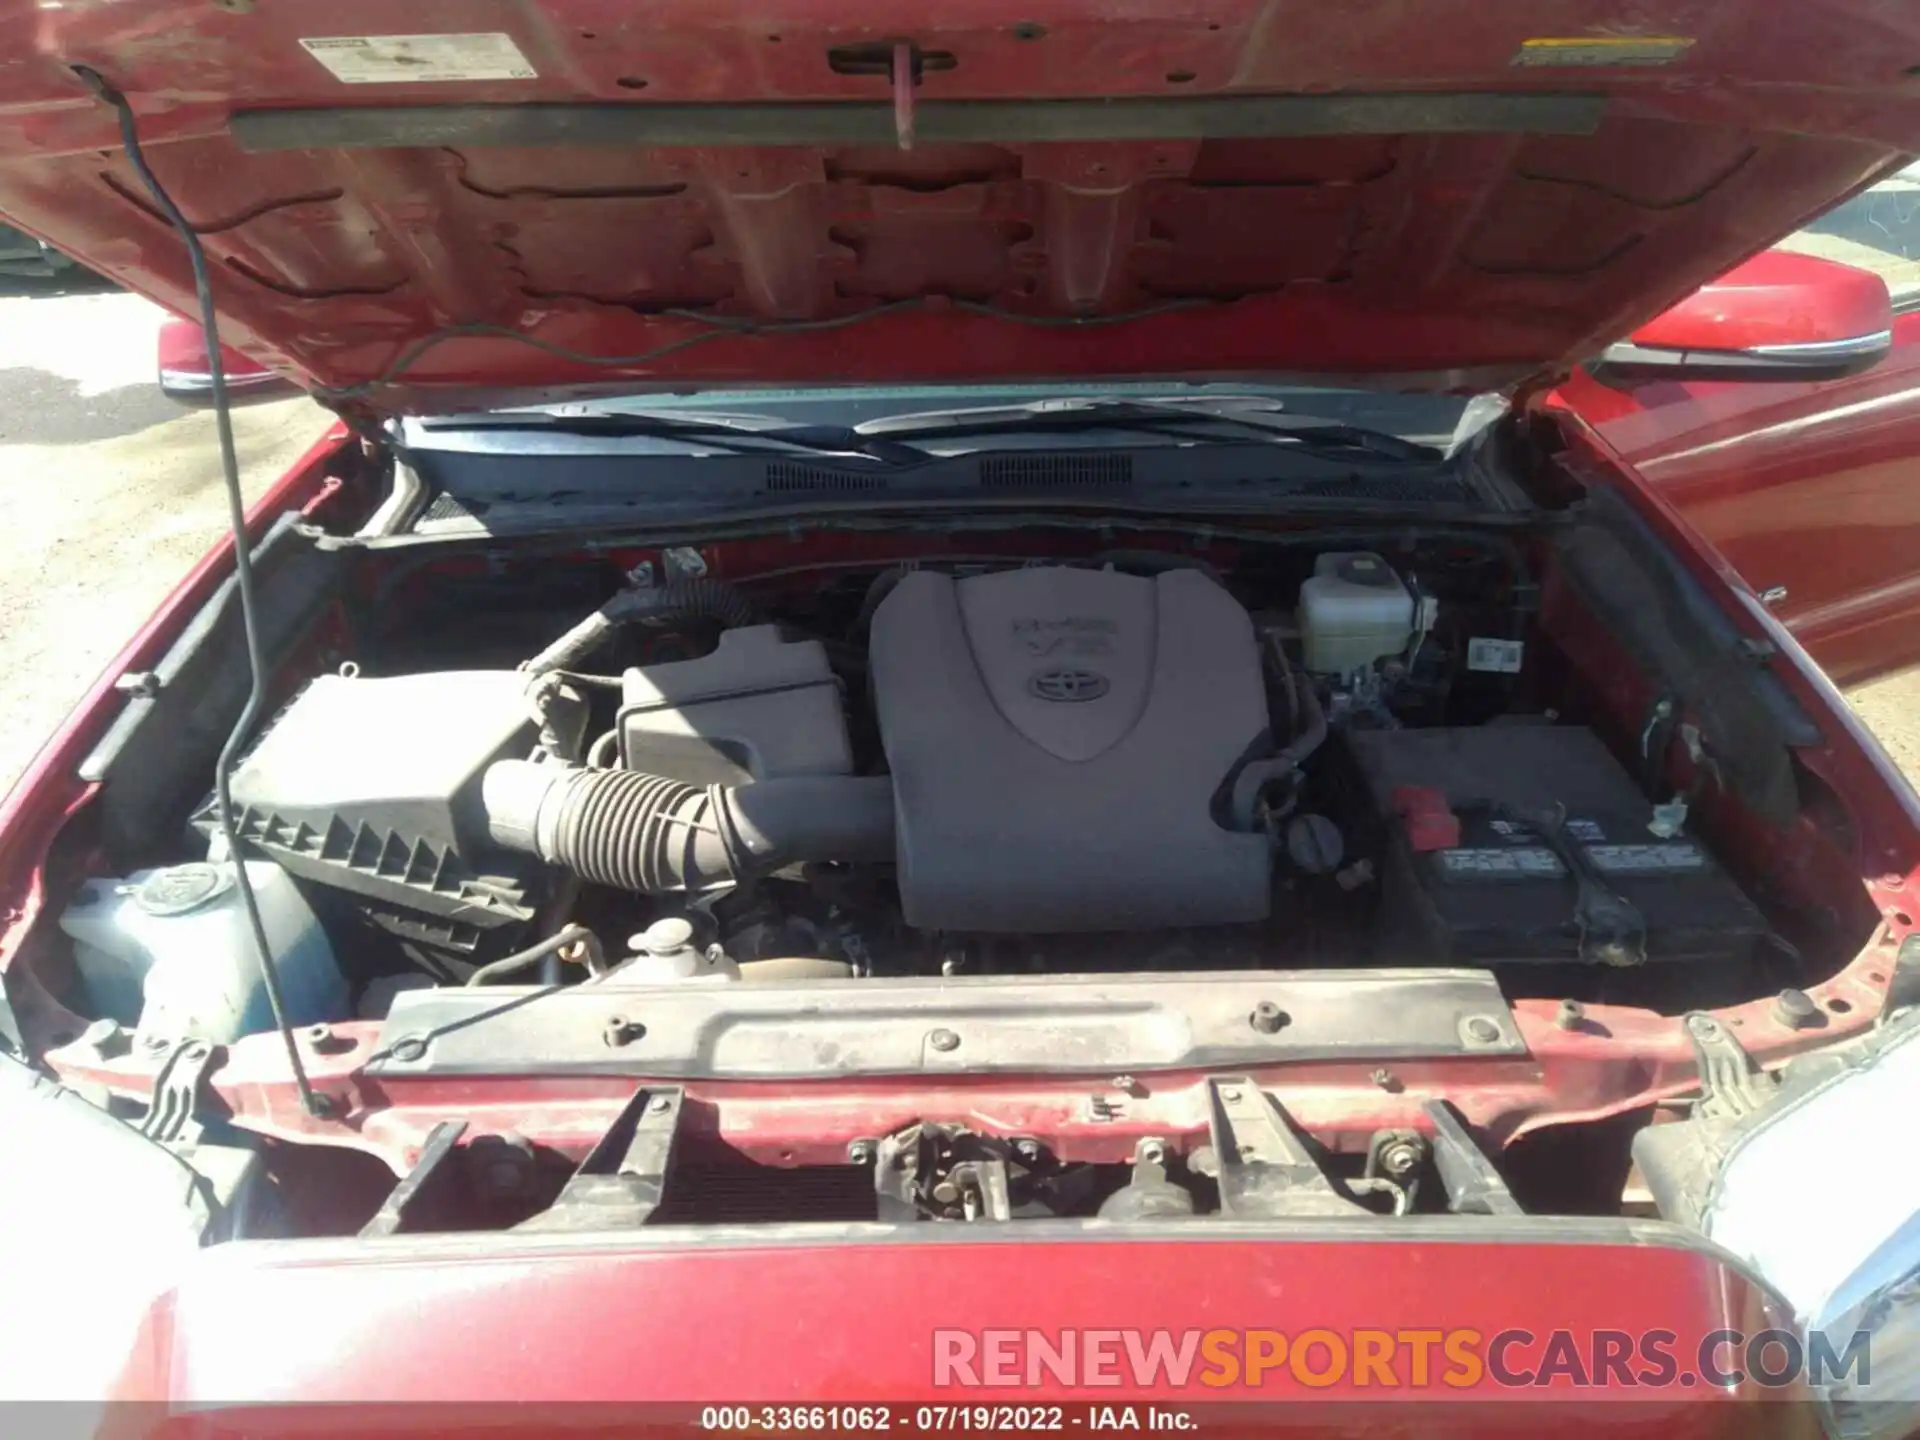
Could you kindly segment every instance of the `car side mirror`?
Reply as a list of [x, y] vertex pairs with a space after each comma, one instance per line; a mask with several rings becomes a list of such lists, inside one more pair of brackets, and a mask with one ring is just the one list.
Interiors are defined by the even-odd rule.
[[1813, 381], [1836, 379], [1872, 368], [1892, 349], [1893, 308], [1885, 280], [1871, 272], [1814, 256], [1769, 250], [1699, 290], [1607, 351], [1589, 368], [1595, 379], [1611, 384], [1656, 380]]
[[[181, 318], [169, 318], [162, 326], [157, 339], [157, 371], [161, 392], [177, 403], [196, 409], [212, 405], [212, 381], [207, 360], [204, 333], [199, 323]], [[296, 385], [251, 358], [225, 345], [221, 346], [221, 366], [229, 404], [235, 406], [287, 398], [300, 392]]]

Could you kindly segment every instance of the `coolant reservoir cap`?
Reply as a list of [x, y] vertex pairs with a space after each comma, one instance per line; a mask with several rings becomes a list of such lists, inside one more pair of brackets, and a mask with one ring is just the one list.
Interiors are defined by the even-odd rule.
[[224, 893], [233, 885], [233, 877], [229, 869], [211, 864], [194, 862], [158, 870], [142, 881], [133, 894], [134, 903], [145, 913], [158, 917], [180, 915], [198, 908]]
[[655, 921], [642, 933], [629, 942], [638, 950], [654, 957], [672, 957], [690, 951], [694, 931], [691, 923], [683, 917], [665, 917]]
[[1345, 556], [1339, 562], [1336, 572], [1339, 579], [1353, 585], [1383, 589], [1398, 588], [1400, 582], [1395, 574], [1380, 557], [1369, 553], [1357, 553]]

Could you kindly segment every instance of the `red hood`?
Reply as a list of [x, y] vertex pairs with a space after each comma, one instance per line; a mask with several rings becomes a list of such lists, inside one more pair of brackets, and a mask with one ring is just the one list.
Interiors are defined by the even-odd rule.
[[[1220, 0], [1181, 5], [1062, 0], [916, 9], [868, 0], [745, 6], [723, 0], [550, 0], [340, 0], [321, 8], [244, 0], [0, 0], [0, 212], [175, 310], [192, 303], [185, 255], [118, 151], [112, 114], [70, 72], [85, 64], [133, 99], [155, 169], [204, 236], [229, 339], [313, 387], [349, 391], [376, 408], [465, 403], [511, 391], [717, 382], [1008, 378], [1089, 374], [1323, 374], [1464, 387], [1502, 383], [1579, 360], [1920, 147], [1920, 8], [1862, 0], [1707, 5], [1697, 0], [1584, 0], [1496, 7], [1481, 0]], [[887, 70], [896, 47], [920, 80], [895, 89]], [[422, 37], [400, 50], [364, 42], [399, 31]]]

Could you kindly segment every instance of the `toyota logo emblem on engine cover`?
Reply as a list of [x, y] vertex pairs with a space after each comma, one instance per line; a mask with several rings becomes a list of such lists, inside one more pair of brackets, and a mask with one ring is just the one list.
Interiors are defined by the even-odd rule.
[[1096, 700], [1108, 694], [1110, 684], [1106, 677], [1088, 670], [1065, 668], [1058, 668], [1035, 673], [1028, 682], [1029, 692], [1040, 700], [1057, 703], [1080, 703]]

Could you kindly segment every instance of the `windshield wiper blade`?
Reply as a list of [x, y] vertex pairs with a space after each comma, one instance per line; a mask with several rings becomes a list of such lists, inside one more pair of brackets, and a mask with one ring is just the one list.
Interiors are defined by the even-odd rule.
[[1228, 427], [1274, 444], [1323, 454], [1360, 452], [1373, 458], [1406, 463], [1433, 464], [1446, 458], [1440, 450], [1388, 433], [1329, 419], [1280, 415], [1277, 405], [1253, 408], [1245, 402], [1210, 402], [1206, 400], [1047, 400], [1025, 405], [921, 412], [869, 421], [853, 428], [862, 436], [914, 442], [977, 434], [1114, 429], [1183, 433], [1200, 428]]
[[540, 433], [614, 438], [635, 437], [702, 442], [749, 454], [770, 445], [841, 457], [857, 455], [895, 465], [924, 463], [928, 457], [922, 451], [887, 437], [866, 435], [851, 427], [827, 425], [754, 425], [712, 418], [688, 419], [635, 412], [567, 414], [536, 412], [506, 412], [483, 415], [423, 418], [413, 422], [424, 433], [500, 432]]
[[1049, 400], [1014, 406], [930, 411], [884, 417], [852, 426], [811, 424], [755, 424], [716, 417], [687, 418], [633, 411], [570, 413], [532, 411], [424, 418], [411, 422], [424, 434], [484, 431], [561, 434], [597, 437], [640, 437], [699, 442], [747, 454], [774, 446], [837, 457], [861, 456], [894, 467], [921, 465], [933, 458], [924, 448], [927, 442], [968, 436], [1016, 433], [1069, 433], [1108, 429], [1219, 439], [1222, 428], [1279, 447], [1321, 456], [1364, 457], [1396, 463], [1437, 464], [1446, 458], [1440, 450], [1384, 432], [1325, 418], [1279, 414], [1278, 402], [1227, 397], [1168, 400], [1092, 398]]

